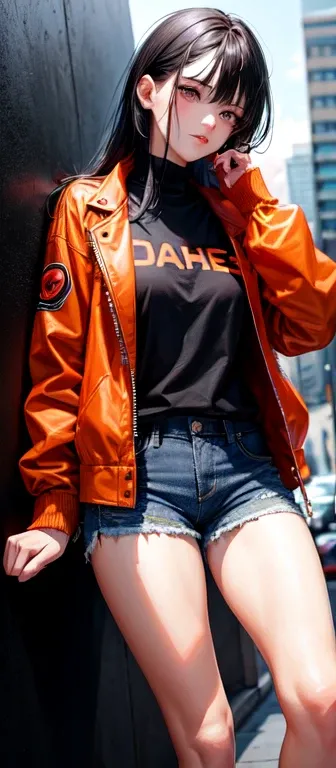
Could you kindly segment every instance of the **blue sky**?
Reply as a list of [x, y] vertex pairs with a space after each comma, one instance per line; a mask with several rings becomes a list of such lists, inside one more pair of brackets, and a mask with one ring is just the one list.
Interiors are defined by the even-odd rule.
[[274, 136], [270, 147], [260, 163], [282, 192], [282, 197], [286, 195], [283, 158], [290, 156], [292, 152], [292, 144], [309, 140], [307, 96], [303, 59], [303, 34], [301, 24], [301, 0], [228, 0], [224, 3], [220, 0], [209, 2], [188, 2], [181, 0], [160, 0], [159, 4], [150, 0], [129, 0], [134, 34], [136, 44], [154, 22], [169, 12], [188, 7], [217, 7], [226, 12], [240, 16], [256, 31], [265, 53], [271, 75], [271, 83], [275, 106], [275, 119]]

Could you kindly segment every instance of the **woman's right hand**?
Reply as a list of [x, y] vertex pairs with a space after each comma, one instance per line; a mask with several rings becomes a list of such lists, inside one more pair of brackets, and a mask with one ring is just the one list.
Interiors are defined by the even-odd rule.
[[39, 529], [34, 529], [10, 536], [7, 540], [3, 560], [5, 572], [10, 576], [17, 576], [20, 582], [27, 581], [38, 573], [50, 563], [60, 557], [65, 550], [70, 537], [65, 532], [50, 528], [41, 528]]

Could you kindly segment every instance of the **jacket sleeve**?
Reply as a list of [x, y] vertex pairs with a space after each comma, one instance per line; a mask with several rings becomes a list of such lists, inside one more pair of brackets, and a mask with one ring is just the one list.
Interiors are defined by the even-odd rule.
[[33, 446], [20, 460], [20, 468], [27, 490], [36, 497], [33, 520], [29, 528], [48, 527], [57, 529], [72, 535], [77, 528], [79, 515], [79, 463], [73, 444], [77, 418], [79, 398], [84, 364], [84, 347], [91, 291], [92, 262], [88, 254], [84, 236], [71, 200], [72, 196], [71, 189], [66, 189], [58, 202], [47, 244], [41, 287], [40, 298], [34, 324], [30, 355], [30, 368], [33, 386], [25, 404], [26, 422]]
[[270, 342], [276, 351], [288, 356], [293, 356], [325, 347], [334, 337], [336, 330], [336, 263], [315, 248], [307, 221], [301, 208], [294, 204], [282, 205], [270, 195], [258, 168], [248, 170], [230, 189], [220, 180], [221, 193], [232, 202], [246, 218], [247, 224], [243, 245], [247, 257], [259, 275], [266, 328]]

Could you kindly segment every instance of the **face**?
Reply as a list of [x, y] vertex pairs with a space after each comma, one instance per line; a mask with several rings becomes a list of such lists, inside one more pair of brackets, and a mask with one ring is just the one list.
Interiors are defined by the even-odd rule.
[[[201, 84], [212, 64], [214, 54], [210, 53], [185, 67], [177, 83], [176, 106], [173, 105], [167, 158], [181, 165], [189, 163], [217, 152], [227, 140], [243, 115], [243, 104], [221, 104], [209, 101], [211, 87]], [[155, 83], [147, 74], [142, 78], [138, 86], [138, 96], [144, 108], [152, 110], [150, 152], [157, 156], [164, 157], [168, 128], [169, 106], [176, 75], [174, 74], [163, 83]], [[216, 83], [217, 74], [211, 84], [212, 88]]]

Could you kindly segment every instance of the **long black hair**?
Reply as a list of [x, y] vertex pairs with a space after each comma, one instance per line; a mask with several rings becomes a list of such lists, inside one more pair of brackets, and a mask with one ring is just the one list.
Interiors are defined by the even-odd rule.
[[[149, 154], [150, 130], [150, 111], [143, 109], [137, 95], [137, 86], [142, 76], [148, 73], [156, 83], [163, 82], [176, 73], [169, 109], [168, 122], [168, 133], [163, 168], [168, 149], [170, 124], [172, 107], [175, 102], [178, 79], [186, 65], [195, 61], [209, 52], [213, 52], [212, 64], [206, 77], [201, 78], [205, 84], [210, 84], [215, 73], [219, 70], [217, 83], [210, 93], [211, 101], [226, 104], [240, 101], [244, 97], [244, 114], [221, 151], [232, 148], [248, 151], [257, 147], [266, 139], [272, 124], [272, 102], [267, 65], [260, 45], [255, 35], [241, 19], [216, 9], [202, 8], [191, 8], [171, 13], [159, 23], [134, 53], [127, 68], [125, 83], [108, 135], [95, 156], [80, 177], [104, 176], [113, 170], [116, 164], [133, 153]], [[155, 186], [150, 160], [142, 203], [136, 217], [138, 218], [156, 202], [158, 190]], [[76, 177], [64, 179], [64, 184]]]

